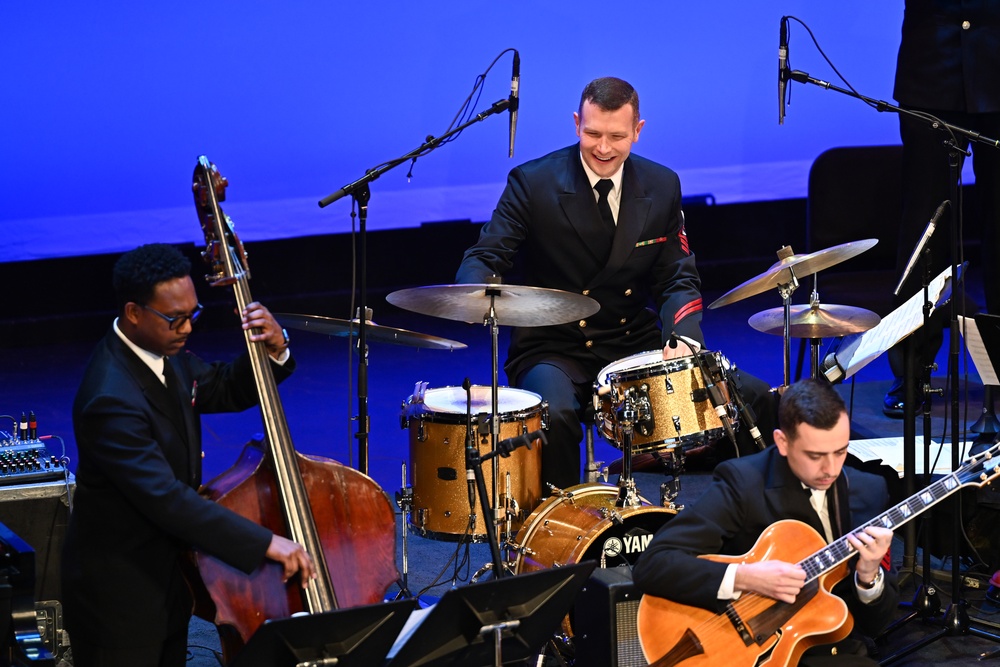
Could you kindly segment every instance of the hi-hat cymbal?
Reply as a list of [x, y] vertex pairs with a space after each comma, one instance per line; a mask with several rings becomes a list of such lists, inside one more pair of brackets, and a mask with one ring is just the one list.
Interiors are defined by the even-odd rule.
[[[783, 257], [766, 271], [729, 291], [710, 305], [709, 309], [717, 308], [746, 298], [791, 282], [792, 271], [800, 279], [835, 265], [867, 250], [877, 244], [878, 239], [868, 239], [842, 244], [811, 253], [795, 255], [791, 254]], [[779, 250], [779, 257], [783, 254]]]
[[482, 324], [487, 320], [492, 299], [497, 325], [527, 327], [555, 325], [585, 318], [597, 312], [601, 306], [595, 300], [583, 295], [554, 289], [525, 286], [498, 284], [455, 284], [412, 288], [392, 292], [386, 297], [388, 302], [401, 308], [424, 314], [462, 322]]
[[[790, 310], [790, 337], [795, 338], [822, 338], [837, 337], [866, 331], [876, 326], [881, 318], [874, 312], [861, 308], [831, 304], [816, 304], [814, 305], [791, 305]], [[784, 335], [784, 308], [780, 307], [758, 312], [749, 319], [749, 323], [754, 329], [769, 334]]]
[[[376, 324], [369, 320], [366, 325], [366, 340], [420, 348], [456, 350], [466, 348], [466, 344], [452, 340], [406, 330]], [[359, 320], [346, 320], [314, 315], [275, 313], [274, 318], [285, 327], [306, 331], [311, 331], [337, 337], [359, 337]]]

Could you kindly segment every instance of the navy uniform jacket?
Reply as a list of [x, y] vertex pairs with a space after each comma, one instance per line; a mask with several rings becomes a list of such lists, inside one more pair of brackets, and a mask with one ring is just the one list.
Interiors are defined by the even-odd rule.
[[[191, 353], [182, 353], [168, 360], [181, 381], [173, 394], [111, 329], [97, 347], [87, 367], [73, 406], [74, 430], [79, 453], [75, 499], [63, 553], [63, 597], [70, 630], [86, 632], [90, 643], [123, 647], [154, 644], [188, 624], [192, 601], [179, 567], [179, 555], [193, 545], [248, 573], [262, 563], [272, 532], [198, 495], [201, 478], [201, 429], [199, 413], [239, 411], [258, 403], [249, 357], [245, 354], [230, 364], [208, 364]], [[294, 365], [291, 359], [283, 367], [273, 366], [276, 379], [288, 377]]]
[[[492, 275], [502, 276], [510, 269], [519, 250], [524, 261], [525, 284], [587, 295], [600, 303], [600, 311], [585, 320], [554, 326], [517, 328], [512, 333], [506, 369], [508, 377], [514, 380], [525, 370], [543, 360], [564, 367], [576, 381], [593, 380], [604, 365], [634, 353], [662, 348], [671, 331], [704, 343], [700, 326], [702, 306], [699, 278], [684, 230], [679, 178], [673, 170], [633, 154], [625, 161], [617, 226], [612, 242], [598, 213], [595, 195], [582, 166], [578, 143], [514, 168], [490, 221], [484, 225], [478, 243], [466, 252], [456, 277], [459, 283], [484, 283]], [[663, 335], [658, 328], [657, 315], [663, 324]]]

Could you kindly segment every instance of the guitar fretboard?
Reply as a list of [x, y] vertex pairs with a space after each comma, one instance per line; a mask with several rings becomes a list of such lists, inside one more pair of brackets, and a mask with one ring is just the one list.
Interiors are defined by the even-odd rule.
[[[852, 532], [860, 532], [871, 525], [895, 530], [953, 493], [965, 485], [973, 485], [980, 486], [988, 482], [998, 472], [997, 467], [1000, 460], [995, 457], [1000, 450], [1000, 445], [995, 445], [987, 451], [973, 458], [958, 470], [941, 478], [896, 506], [877, 516]], [[798, 563], [806, 572], [807, 584], [854, 555], [855, 551], [845, 536], [838, 539]]]

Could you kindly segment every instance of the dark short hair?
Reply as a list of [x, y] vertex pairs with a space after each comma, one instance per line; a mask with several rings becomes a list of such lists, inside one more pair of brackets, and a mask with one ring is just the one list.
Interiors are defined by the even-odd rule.
[[602, 77], [592, 81], [584, 88], [581, 98], [578, 112], [581, 116], [584, 103], [588, 101], [605, 111], [616, 111], [627, 104], [631, 104], [633, 109], [633, 126], [639, 122], [639, 99], [637, 93], [631, 84], [619, 78], [613, 77]]
[[842, 398], [828, 381], [808, 378], [798, 381], [786, 389], [780, 399], [778, 410], [778, 426], [789, 440], [793, 440], [796, 436], [798, 425], [804, 423], [814, 428], [828, 430], [834, 428], [842, 415], [848, 411]]
[[173, 246], [160, 243], [154, 243], [141, 246], [122, 255], [117, 261], [113, 270], [113, 286], [120, 311], [130, 301], [144, 306], [153, 297], [156, 286], [160, 283], [174, 279], [189, 276], [191, 271], [191, 262]]

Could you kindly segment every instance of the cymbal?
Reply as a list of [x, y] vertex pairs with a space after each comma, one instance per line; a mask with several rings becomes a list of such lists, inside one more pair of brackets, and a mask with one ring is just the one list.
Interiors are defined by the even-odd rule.
[[[709, 309], [717, 308], [746, 298], [791, 282], [792, 270], [799, 280], [862, 253], [877, 244], [878, 239], [867, 239], [842, 244], [811, 253], [795, 255], [790, 254], [782, 258], [763, 273], [743, 283], [725, 294], [710, 305]], [[783, 250], [792, 251], [787, 245]], [[783, 255], [781, 250], [779, 256]]]
[[[456, 350], [466, 348], [466, 344], [452, 340], [406, 330], [376, 324], [368, 320], [366, 327], [366, 340], [420, 348]], [[274, 317], [283, 326], [299, 330], [308, 331], [339, 337], [359, 337], [359, 320], [346, 320], [314, 315], [275, 313]]]
[[[876, 313], [862, 308], [830, 304], [816, 304], [814, 305], [791, 305], [790, 310], [790, 337], [795, 338], [820, 338], [837, 337], [866, 331], [876, 326], [882, 320]], [[780, 307], [758, 312], [749, 319], [749, 323], [754, 329], [769, 334], [784, 335], [784, 308]]]
[[455, 284], [412, 288], [392, 292], [386, 297], [388, 302], [401, 308], [428, 315], [464, 322], [481, 324], [485, 322], [489, 313], [492, 294], [497, 325], [528, 327], [555, 325], [585, 318], [597, 312], [601, 306], [594, 299], [583, 295], [554, 289], [526, 286], [498, 284]]

